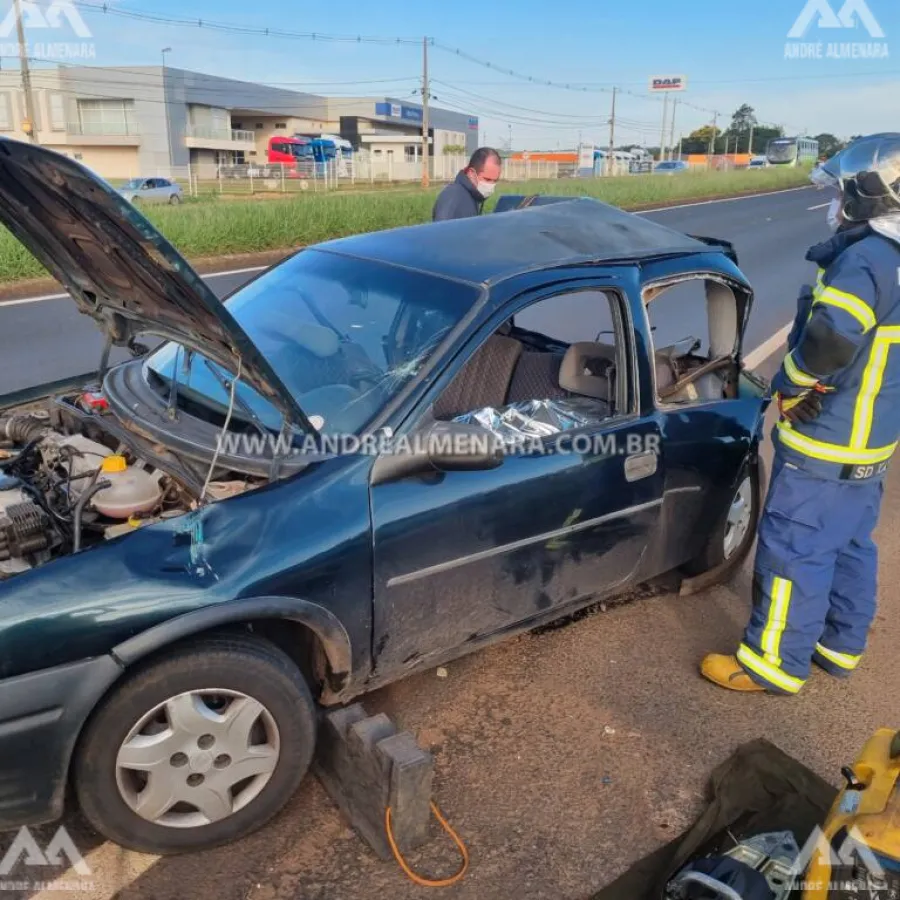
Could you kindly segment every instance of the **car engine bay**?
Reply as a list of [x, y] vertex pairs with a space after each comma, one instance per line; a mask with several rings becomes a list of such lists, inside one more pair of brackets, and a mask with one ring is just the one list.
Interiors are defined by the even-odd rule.
[[204, 502], [226, 499], [258, 486], [246, 476], [235, 476], [234, 480], [210, 480], [203, 496], [154, 462], [150, 453], [142, 454], [138, 443], [126, 444], [105, 430], [101, 415], [90, 414], [106, 408], [103, 398], [92, 393], [70, 398], [57, 398], [0, 413], [0, 581], [60, 558], [128, 534], [144, 526], [186, 514]]

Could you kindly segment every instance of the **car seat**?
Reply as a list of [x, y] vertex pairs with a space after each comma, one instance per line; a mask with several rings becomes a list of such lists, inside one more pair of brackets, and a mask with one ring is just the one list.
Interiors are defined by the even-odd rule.
[[435, 403], [433, 412], [436, 419], [448, 420], [472, 411], [486, 407], [500, 408], [506, 405], [510, 387], [517, 364], [523, 352], [522, 343], [510, 337], [494, 334], [470, 358]]

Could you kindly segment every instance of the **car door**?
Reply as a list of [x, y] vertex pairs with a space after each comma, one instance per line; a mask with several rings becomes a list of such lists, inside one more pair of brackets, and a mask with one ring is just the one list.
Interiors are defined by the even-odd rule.
[[644, 266], [642, 283], [647, 320], [657, 361], [651, 400], [659, 413], [665, 448], [667, 518], [679, 526], [668, 529], [671, 538], [661, 550], [664, 566], [680, 565], [694, 557], [746, 478], [745, 466], [754, 451], [754, 438], [760, 438], [762, 404], [757, 393], [742, 391], [738, 380], [724, 391], [711, 375], [668, 397], [660, 382], [668, 373], [668, 366], [661, 362], [675, 347], [683, 350], [695, 344], [697, 359], [739, 358], [743, 333], [753, 294], [734, 265], [721, 254]]
[[166, 191], [162, 186], [161, 180], [156, 178], [147, 179], [146, 186], [146, 190], [142, 191], [142, 199], [152, 203], [158, 203], [165, 200]]
[[[618, 392], [624, 399], [619, 412], [604, 421], [538, 441], [524, 452], [507, 453], [500, 468], [489, 471], [456, 471], [375, 484], [370, 488], [374, 538], [374, 651], [376, 676], [383, 676], [479, 645], [528, 622], [546, 619], [626, 584], [639, 567], [652, 537], [662, 501], [663, 474], [658, 452], [659, 428], [657, 418], [638, 415], [633, 359], [636, 351], [628, 299], [622, 291], [623, 275], [615, 292], [611, 282], [594, 279], [519, 299], [469, 342], [456, 372], [503, 320], [539, 301], [555, 301], [573, 293], [591, 291], [598, 303], [612, 300], [616, 314], [617, 345], [623, 377]], [[585, 340], [597, 340], [589, 325]], [[637, 293], [636, 277], [627, 272]]]

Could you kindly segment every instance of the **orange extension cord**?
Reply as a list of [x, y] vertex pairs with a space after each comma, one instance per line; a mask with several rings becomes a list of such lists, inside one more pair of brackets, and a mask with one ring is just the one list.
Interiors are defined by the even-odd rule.
[[422, 887], [446, 887], [454, 885], [461, 880], [468, 870], [469, 862], [469, 856], [466, 846], [441, 813], [435, 803], [430, 802], [431, 809], [437, 820], [459, 849], [463, 862], [459, 871], [451, 877], [440, 880], [432, 880], [421, 877], [412, 871], [400, 852], [393, 834], [391, 821], [391, 807], [386, 808], [385, 819], [385, 827], [389, 843], [395, 858], [403, 871], [411, 881]]

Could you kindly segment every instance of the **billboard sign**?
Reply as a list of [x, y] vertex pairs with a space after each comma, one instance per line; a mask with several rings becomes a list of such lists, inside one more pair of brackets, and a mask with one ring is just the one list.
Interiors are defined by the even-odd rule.
[[423, 119], [423, 112], [421, 107], [413, 106], [409, 106], [389, 101], [375, 103], [375, 110], [376, 115], [391, 119], [411, 122], [422, 123]]
[[593, 144], [581, 144], [578, 149], [578, 174], [582, 177], [588, 177], [594, 174], [594, 162], [595, 148]]
[[649, 86], [651, 92], [655, 93], [664, 92], [683, 91], [687, 89], [687, 77], [683, 75], [671, 75], [667, 76], [655, 76], [651, 77]]

